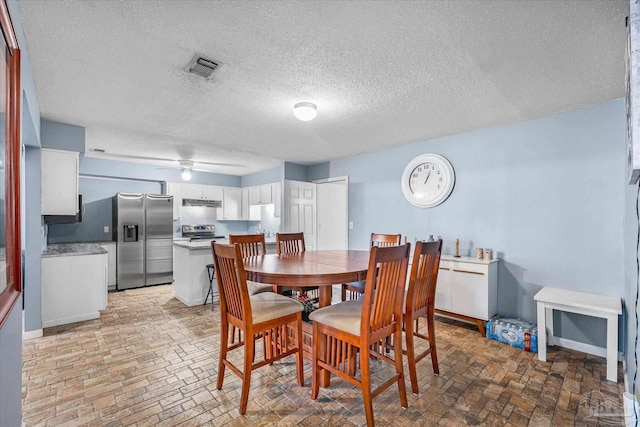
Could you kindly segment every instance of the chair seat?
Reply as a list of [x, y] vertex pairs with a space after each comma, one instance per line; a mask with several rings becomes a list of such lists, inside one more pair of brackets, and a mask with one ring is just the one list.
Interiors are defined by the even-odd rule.
[[264, 292], [250, 296], [251, 304], [253, 323], [256, 324], [275, 319], [299, 312], [302, 312], [304, 308], [302, 304], [287, 297], [271, 292]]
[[362, 301], [352, 300], [321, 308], [313, 312], [309, 315], [309, 319], [348, 333], [356, 336], [360, 336], [361, 314], [363, 305]]
[[256, 282], [247, 281], [247, 286], [249, 293], [250, 296], [266, 292], [272, 292], [273, 290], [273, 286]]

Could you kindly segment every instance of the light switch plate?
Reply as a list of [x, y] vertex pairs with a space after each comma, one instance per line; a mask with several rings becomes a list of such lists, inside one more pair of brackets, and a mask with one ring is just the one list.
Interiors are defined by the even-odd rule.
[[349, 229], [353, 229], [353, 222], [351, 221], [349, 221]]
[[108, 233], [110, 228], [108, 225], [105, 225], [103, 228], [104, 233]]

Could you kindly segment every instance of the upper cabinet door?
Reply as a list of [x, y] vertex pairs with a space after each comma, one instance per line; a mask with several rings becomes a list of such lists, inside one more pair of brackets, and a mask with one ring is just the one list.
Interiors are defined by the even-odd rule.
[[182, 185], [184, 184], [173, 182], [167, 182], [166, 187], [166, 194], [173, 196], [173, 220], [180, 219], [181, 215], [182, 201]]
[[222, 201], [223, 199], [223, 187], [204, 185], [203, 188], [203, 195], [204, 199], [209, 200], [213, 200]]
[[203, 185], [197, 184], [181, 184], [182, 196], [183, 199], [203, 199]]
[[[241, 205], [241, 198], [242, 190], [239, 188], [224, 188], [223, 193], [223, 202], [222, 209], [218, 209], [218, 219], [229, 220], [237, 220], [241, 219], [240, 215]], [[222, 211], [222, 218], [220, 218], [220, 211]]]
[[249, 188], [242, 188], [241, 191], [241, 219], [244, 220], [249, 220]]
[[78, 202], [78, 165], [79, 153], [70, 151], [50, 149], [41, 149], [42, 166], [41, 181], [41, 215], [76, 215], [79, 209]]
[[260, 203], [263, 204], [269, 204], [273, 203], [272, 186], [271, 184], [260, 185]]
[[256, 205], [261, 204], [261, 195], [260, 186], [256, 186], [252, 187], [249, 187], [249, 204], [252, 205]]

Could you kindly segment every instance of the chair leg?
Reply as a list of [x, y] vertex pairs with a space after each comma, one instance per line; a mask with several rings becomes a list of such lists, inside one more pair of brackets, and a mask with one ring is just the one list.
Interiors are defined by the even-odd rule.
[[341, 287], [341, 301], [346, 301], [347, 294], [347, 290], [345, 284], [342, 284]]
[[225, 332], [223, 336], [227, 338], [227, 339], [220, 339], [221, 345], [219, 359], [218, 375], [217, 382], [217, 389], [220, 390], [222, 389], [224, 379], [225, 367], [224, 360], [225, 362], [228, 349], [228, 323], [224, 322], [221, 326], [222, 330]]
[[394, 334], [394, 354], [395, 360], [396, 372], [398, 376], [398, 386], [400, 398], [400, 403], [403, 408], [407, 408], [408, 406], [405, 381], [403, 372], [402, 351], [402, 327], [401, 322], [397, 322], [396, 326], [396, 330]]
[[410, 319], [409, 321], [405, 323], [406, 349], [407, 359], [412, 391], [416, 396], [419, 392], [417, 379], [416, 366], [415, 356], [414, 341], [413, 337], [414, 337], [413, 323]]
[[317, 323], [313, 322], [313, 343], [312, 366], [312, 384], [311, 386], [312, 390], [311, 396], [312, 400], [316, 400], [318, 396], [319, 392], [320, 374], [320, 369], [318, 365], [318, 361], [320, 358], [321, 343], [320, 340], [324, 339], [324, 335], [319, 333]]
[[361, 349], [360, 354], [361, 388], [362, 386], [363, 400], [367, 425], [369, 427], [374, 426], [371, 385], [369, 358], [369, 352], [365, 349]]
[[296, 355], [296, 367], [298, 379], [300, 386], [304, 386], [303, 356], [302, 343], [303, 339], [302, 334], [302, 330], [301, 321], [302, 323], [301, 313], [298, 313], [297, 317], [296, 326], [296, 344], [298, 348], [298, 351]]
[[430, 355], [432, 362], [433, 370], [436, 375], [439, 375], [439, 367], [437, 355], [435, 333], [434, 320], [433, 313], [427, 317], [428, 329], [428, 335], [429, 339], [428, 339], [431, 351]]
[[249, 391], [250, 389], [250, 383], [252, 371], [252, 367], [254, 358], [254, 345], [248, 345], [247, 346], [245, 342], [244, 351], [244, 369], [242, 382], [241, 397], [240, 407], [239, 414], [245, 414], [247, 408]]

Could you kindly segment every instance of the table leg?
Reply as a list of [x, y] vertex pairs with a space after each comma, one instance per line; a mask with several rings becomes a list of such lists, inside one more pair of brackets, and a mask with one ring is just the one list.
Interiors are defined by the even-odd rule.
[[325, 307], [331, 305], [332, 293], [332, 286], [320, 286], [319, 289], [319, 306], [320, 308]]
[[555, 346], [554, 339], [554, 324], [553, 309], [551, 308], [546, 308], [545, 311], [545, 316], [548, 333], [547, 341], [547, 345], [551, 346]]
[[545, 362], [546, 360], [546, 355], [547, 351], [546, 347], [547, 343], [546, 334], [546, 308], [543, 302], [537, 301], [537, 310], [538, 332], [538, 360]]
[[[332, 286], [319, 286], [319, 307], [323, 307], [331, 305], [332, 291]], [[330, 374], [327, 370], [323, 370], [321, 374], [320, 381], [320, 386], [324, 388], [329, 387], [330, 383]], [[326, 349], [325, 348], [324, 343], [322, 343], [321, 348], [321, 353], [325, 354]]]
[[618, 340], [618, 316], [607, 316], [607, 354], [606, 358], [607, 368], [606, 379], [617, 383], [617, 368], [618, 360], [617, 362]]

